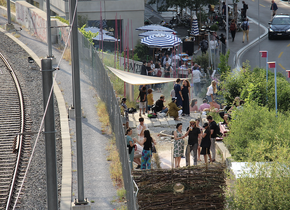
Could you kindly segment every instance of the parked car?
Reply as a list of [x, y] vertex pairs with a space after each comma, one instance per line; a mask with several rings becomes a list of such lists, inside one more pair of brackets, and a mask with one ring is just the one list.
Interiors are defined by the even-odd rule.
[[287, 14], [278, 14], [280, 15], [275, 15], [272, 20], [267, 24], [269, 24], [268, 31], [268, 39], [270, 40], [274, 38], [274, 37], [281, 38], [286, 38], [290, 37], [290, 16]]

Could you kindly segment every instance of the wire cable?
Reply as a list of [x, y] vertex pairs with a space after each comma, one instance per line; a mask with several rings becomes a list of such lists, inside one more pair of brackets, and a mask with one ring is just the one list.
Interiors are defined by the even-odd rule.
[[[31, 163], [35, 150], [36, 146], [38, 142], [41, 131], [43, 127], [44, 121], [44, 119], [46, 115], [49, 103], [50, 102], [53, 91], [53, 89], [55, 81], [57, 75], [57, 71], [54, 76], [54, 77], [48, 100], [45, 109], [44, 114], [42, 118], [39, 130], [32, 150], [31, 155], [29, 159], [25, 173], [20, 187], [18, 194], [14, 203], [13, 210], [15, 210], [20, 194], [24, 184], [25, 179], [27, 175], [29, 167], [30, 167]], [[78, 2], [78, 0], [76, 0], [76, 3], [73, 16], [72, 22], [70, 28], [69, 35], [68, 33], [68, 38], [66, 42], [65, 47], [58, 63], [57, 68], [58, 70], [60, 65], [60, 64], [63, 59], [63, 56], [66, 49], [67, 48], [69, 39], [71, 35], [72, 27], [73, 24], [75, 20], [77, 8]]]

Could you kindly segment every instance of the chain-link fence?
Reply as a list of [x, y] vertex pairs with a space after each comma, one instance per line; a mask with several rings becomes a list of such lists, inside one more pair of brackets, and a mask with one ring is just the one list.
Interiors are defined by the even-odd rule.
[[113, 86], [109, 78], [101, 60], [96, 50], [82, 34], [79, 34], [79, 52], [80, 68], [83, 73], [90, 79], [92, 85], [96, 90], [101, 100], [105, 102], [109, 116], [113, 132], [115, 135], [117, 148], [119, 152], [120, 160], [122, 165], [122, 169], [124, 185], [126, 192], [127, 203], [128, 209], [133, 210], [137, 209], [136, 204], [136, 197], [134, 193], [134, 189], [133, 180], [131, 174], [131, 170], [129, 164], [129, 157], [127, 149], [127, 144], [126, 140], [119, 106]]

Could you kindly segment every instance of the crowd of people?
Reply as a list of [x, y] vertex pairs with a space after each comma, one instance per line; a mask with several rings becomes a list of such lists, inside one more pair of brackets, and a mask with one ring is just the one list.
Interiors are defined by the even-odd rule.
[[[183, 127], [182, 123], [177, 123], [176, 128], [174, 132], [174, 149], [173, 153], [174, 163], [175, 168], [179, 168], [181, 160], [185, 153], [186, 166], [190, 166], [190, 153], [193, 152], [193, 165], [197, 165], [197, 161], [201, 161], [200, 155], [203, 155], [205, 163], [209, 160], [210, 163], [215, 162], [216, 155], [215, 148], [215, 144], [216, 138], [219, 132], [218, 124], [213, 120], [212, 116], [207, 116], [208, 123], [206, 123], [201, 127], [198, 119], [191, 119], [185, 133], [182, 129]], [[132, 138], [132, 129], [128, 128], [126, 131], [127, 146], [129, 152], [130, 166], [133, 171], [133, 161], [138, 165], [135, 169], [151, 169], [151, 163], [152, 153], [154, 152], [154, 148], [157, 142], [151, 135], [148, 126], [144, 122], [144, 118], [140, 117], [139, 120], [139, 124], [136, 129], [137, 130], [138, 138]], [[188, 143], [185, 147], [185, 141], [184, 141], [187, 136], [188, 138]]]

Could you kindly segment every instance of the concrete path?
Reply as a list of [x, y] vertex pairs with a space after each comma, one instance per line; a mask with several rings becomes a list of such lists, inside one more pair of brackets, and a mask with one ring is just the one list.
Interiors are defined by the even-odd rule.
[[[112, 202], [117, 196], [116, 188], [112, 185], [112, 181], [110, 177], [109, 164], [106, 158], [108, 154], [105, 148], [109, 139], [107, 136], [102, 135], [101, 129], [101, 124], [98, 119], [97, 111], [95, 106], [97, 102], [96, 98], [97, 94], [87, 78], [81, 72], [81, 91], [83, 114], [82, 122], [83, 150], [84, 184], [84, 195], [89, 201], [93, 201], [91, 204], [91, 209], [95, 209], [110, 210], [115, 209], [117, 205]], [[61, 107], [67, 111], [68, 106], [72, 105], [72, 84], [71, 65], [69, 65], [67, 61], [61, 60], [60, 70], [57, 72], [56, 80], [59, 87], [64, 98], [66, 107]], [[70, 169], [72, 174], [72, 180], [67, 183], [72, 183], [72, 191], [65, 193], [71, 195], [70, 203], [77, 197], [77, 179], [76, 175], [77, 171], [76, 162], [76, 148], [75, 125], [74, 119], [69, 119], [69, 130], [71, 137], [71, 147], [72, 163], [72, 169]], [[40, 59], [46, 57], [48, 53], [47, 44], [42, 42], [38, 38], [33, 36], [24, 29], [24, 30], [17, 32], [21, 35], [18, 39], [34, 52]], [[62, 52], [55, 47], [53, 47], [53, 54], [58, 64]], [[7, 22], [6, 18], [0, 17], [0, 25], [4, 26]], [[16, 29], [19, 29], [21, 26], [14, 23]], [[66, 206], [70, 206], [72, 204], [67, 202]], [[64, 116], [67, 120], [67, 115]], [[64, 151], [67, 148], [63, 148]]]

